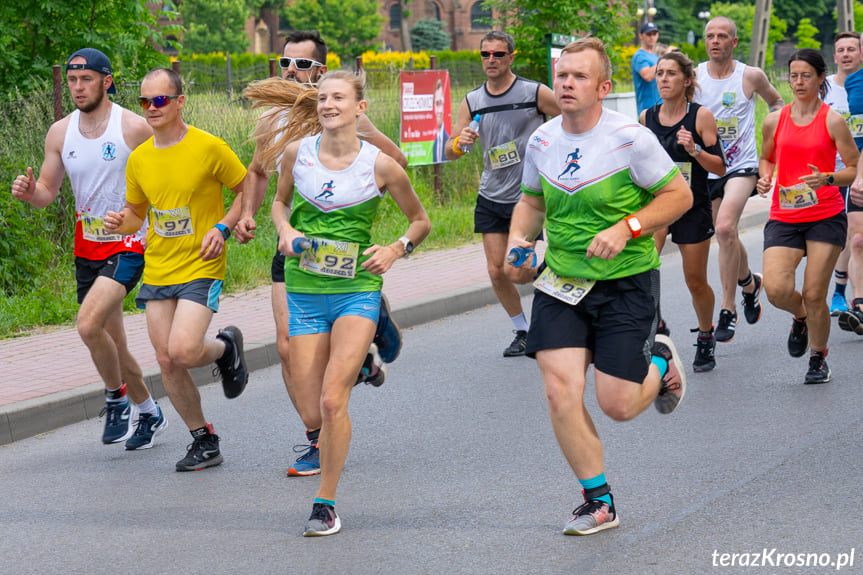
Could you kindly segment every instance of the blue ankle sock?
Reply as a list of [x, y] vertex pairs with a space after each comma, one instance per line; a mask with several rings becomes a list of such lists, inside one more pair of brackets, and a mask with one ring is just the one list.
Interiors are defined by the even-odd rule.
[[314, 503], [320, 503], [328, 505], [334, 508], [335, 506], [335, 501], [316, 497], [314, 500]]
[[653, 355], [650, 361], [657, 366], [659, 370], [661, 378], [664, 377], [668, 369], [668, 361], [661, 357]]
[[[596, 488], [606, 484], [606, 479], [604, 473], [602, 473], [595, 477], [585, 480], [578, 479], [583, 489], [587, 490]], [[606, 494], [595, 499], [601, 500], [611, 506], [612, 504], [612, 500], [610, 494]]]

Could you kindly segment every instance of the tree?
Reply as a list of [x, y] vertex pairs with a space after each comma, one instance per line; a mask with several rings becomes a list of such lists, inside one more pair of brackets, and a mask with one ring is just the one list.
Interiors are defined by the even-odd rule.
[[795, 46], [796, 49], [809, 48], [820, 49], [821, 43], [814, 38], [818, 33], [818, 29], [812, 25], [810, 18], [803, 18], [798, 24], [796, 35], [798, 41]]
[[18, 0], [0, 2], [0, 68], [0, 97], [9, 96], [16, 88], [24, 93], [50, 80], [52, 64], [62, 64], [71, 53], [83, 47], [95, 47], [110, 57], [118, 85], [125, 78], [138, 79], [151, 68], [168, 63], [168, 58], [158, 52], [156, 46], [163, 43], [166, 33], [179, 33], [179, 27], [173, 24], [160, 28], [157, 19], [159, 15], [171, 16], [167, 11], [150, 11], [148, 0], [93, 0], [70, 2], [47, 2], [43, 0]]
[[414, 49], [412, 45], [411, 36], [408, 27], [408, 20], [411, 16], [411, 13], [407, 6], [412, 0], [399, 0], [400, 22], [400, 35], [402, 42], [402, 51], [407, 52], [412, 52]]
[[374, 47], [381, 30], [384, 19], [378, 12], [378, 3], [374, 0], [297, 0], [285, 9], [293, 29], [317, 29], [331, 48], [344, 59], [346, 57], [356, 57], [366, 50]]
[[595, 3], [590, 0], [487, 0], [485, 4], [493, 9], [495, 24], [503, 25], [506, 31], [515, 37], [518, 54], [516, 64], [527, 64], [522, 72], [537, 80], [546, 81], [548, 77], [547, 50], [546, 38], [549, 33], [583, 36], [591, 34], [601, 39], [608, 48], [609, 55], [614, 61], [618, 58], [612, 47], [630, 42], [633, 36], [634, 4], [631, 0], [624, 2], [610, 0]]
[[219, 52], [232, 53], [248, 51], [249, 42], [245, 29], [246, 20], [251, 14], [249, 4], [244, 0], [183, 0], [179, 5], [179, 12], [186, 30], [182, 37], [183, 52], [188, 53], [204, 53]]
[[413, 49], [417, 51], [428, 51], [432, 52], [445, 50], [449, 49], [451, 42], [450, 34], [446, 31], [443, 22], [429, 18], [418, 20], [414, 27], [410, 31]]

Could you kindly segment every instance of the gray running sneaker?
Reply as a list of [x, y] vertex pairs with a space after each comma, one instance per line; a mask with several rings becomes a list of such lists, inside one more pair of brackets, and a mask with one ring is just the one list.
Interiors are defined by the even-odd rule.
[[309, 519], [307, 522], [303, 535], [307, 537], [325, 536], [337, 533], [341, 530], [340, 520], [332, 506], [322, 503], [315, 502]]
[[841, 330], [853, 332], [859, 335], [863, 335], [863, 312], [856, 308], [852, 308], [838, 313], [838, 324]]
[[180, 472], [189, 471], [195, 471], [220, 464], [224, 461], [219, 448], [219, 443], [220, 439], [218, 435], [204, 432], [197, 435], [193, 431], [193, 443], [188, 446], [187, 455], [176, 464], [176, 471]]
[[572, 517], [566, 524], [564, 530], [564, 534], [569, 535], [589, 535], [604, 530], [619, 527], [619, 518], [613, 506], [599, 499], [592, 499], [585, 502], [573, 511]]
[[675, 410], [684, 397], [686, 389], [686, 376], [682, 363], [671, 339], [666, 336], [660, 334], [655, 336], [654, 345], [652, 351], [652, 355], [664, 358], [668, 364], [667, 372], [662, 379], [660, 390], [654, 402], [654, 406], [660, 413], [669, 414]]
[[504, 350], [503, 355], [505, 357], [511, 357], [524, 356], [527, 342], [527, 331], [523, 330], [517, 330], [515, 337], [509, 346]]

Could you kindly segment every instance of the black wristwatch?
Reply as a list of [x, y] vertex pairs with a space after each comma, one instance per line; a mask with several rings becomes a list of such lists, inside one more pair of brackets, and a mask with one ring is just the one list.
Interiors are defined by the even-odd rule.
[[835, 182], [835, 178], [833, 173], [828, 173], [826, 179], [826, 184], [833, 186]]

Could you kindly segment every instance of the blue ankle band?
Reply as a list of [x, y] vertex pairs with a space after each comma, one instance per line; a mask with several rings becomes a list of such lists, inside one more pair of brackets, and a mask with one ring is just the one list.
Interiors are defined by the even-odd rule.
[[314, 503], [320, 503], [328, 505], [332, 507], [335, 507], [335, 501], [316, 497], [314, 500]]

